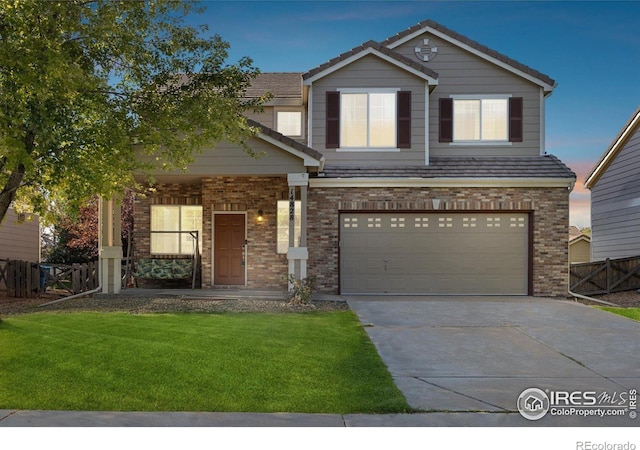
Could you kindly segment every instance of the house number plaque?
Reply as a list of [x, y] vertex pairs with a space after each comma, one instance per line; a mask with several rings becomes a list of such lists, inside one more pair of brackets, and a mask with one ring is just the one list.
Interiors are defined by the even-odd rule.
[[291, 187], [289, 190], [289, 221], [292, 222], [295, 220], [295, 187]]

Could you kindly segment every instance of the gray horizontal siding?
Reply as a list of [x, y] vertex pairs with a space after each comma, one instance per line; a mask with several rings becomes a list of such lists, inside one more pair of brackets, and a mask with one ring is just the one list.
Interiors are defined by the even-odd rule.
[[[220, 142], [213, 148], [204, 150], [201, 154], [195, 155], [194, 160], [187, 168], [186, 174], [194, 176], [227, 175], [277, 175], [296, 172], [305, 172], [304, 164], [301, 159], [281, 149], [259, 139], [250, 139], [248, 143], [251, 149], [258, 154], [264, 151], [265, 155], [258, 158], [253, 158], [247, 155], [242, 147], [228, 142]], [[177, 169], [170, 171], [155, 171], [153, 175], [182, 175], [186, 173]]]
[[[430, 45], [438, 47], [438, 55], [425, 64], [439, 74], [439, 84], [430, 97], [429, 125], [430, 135], [430, 156], [505, 156], [509, 155], [530, 156], [540, 155], [540, 134], [541, 130], [540, 115], [540, 87], [508, 71], [490, 63], [435, 36], [427, 34], [407, 42], [394, 50], [410, 58], [415, 59], [415, 47], [421, 45], [424, 38], [429, 38]], [[504, 94], [524, 98], [523, 142], [504, 146], [456, 146], [438, 142], [439, 98], [462, 94], [474, 95], [487, 94]]]
[[623, 147], [592, 189], [591, 195], [592, 211], [592, 258], [596, 260], [636, 256], [640, 255], [640, 130], [638, 130]]
[[[362, 165], [365, 160], [367, 165], [387, 166], [408, 165], [423, 165], [425, 161], [425, 81], [377, 57], [369, 55], [313, 83], [312, 94], [312, 127], [313, 131], [312, 142], [312, 147], [324, 154], [328, 164], [355, 165]], [[411, 148], [398, 151], [388, 152], [373, 151], [369, 152], [338, 151], [325, 148], [326, 92], [342, 88], [395, 88], [412, 91], [412, 125]]]
[[304, 107], [300, 106], [265, 106], [262, 112], [247, 111], [244, 115], [248, 118], [258, 122], [267, 127], [277, 131], [276, 114], [277, 111], [298, 111], [302, 112], [302, 137], [298, 137], [292, 136], [292, 138], [306, 145], [307, 128], [308, 122], [306, 118], [306, 113]]
[[0, 259], [12, 259], [36, 262], [40, 262], [40, 228], [39, 221], [37, 217], [33, 220], [18, 223], [18, 217], [12, 209], [9, 209], [5, 218], [0, 227]]

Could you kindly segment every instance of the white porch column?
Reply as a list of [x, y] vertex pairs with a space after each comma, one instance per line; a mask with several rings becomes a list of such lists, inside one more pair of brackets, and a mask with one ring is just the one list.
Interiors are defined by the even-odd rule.
[[[307, 223], [307, 190], [309, 179], [307, 173], [295, 173], [293, 174], [288, 174], [289, 198], [289, 247], [287, 255], [289, 263], [288, 274], [300, 279], [307, 278], [307, 264], [308, 256], [306, 227]], [[295, 241], [295, 208], [296, 188], [300, 187], [301, 192], [300, 196], [301, 202], [301, 234], [299, 243]], [[289, 290], [293, 286], [289, 282]]]
[[99, 256], [100, 284], [103, 293], [114, 294], [120, 293], [121, 287], [121, 262], [122, 258], [121, 233], [121, 206], [119, 201], [112, 199], [106, 200], [101, 197], [99, 203]]

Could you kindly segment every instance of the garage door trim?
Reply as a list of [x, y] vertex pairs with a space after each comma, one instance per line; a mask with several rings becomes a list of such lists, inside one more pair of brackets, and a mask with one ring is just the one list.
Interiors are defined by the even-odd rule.
[[[489, 294], [493, 295], [533, 295], [533, 286], [534, 232], [534, 212], [530, 210], [380, 210], [376, 209], [350, 210], [343, 210], [339, 210], [338, 237], [339, 242], [338, 251], [338, 282], [339, 292], [343, 295], [343, 260], [342, 256], [343, 248], [343, 219], [344, 215], [355, 214], [366, 214], [389, 215], [397, 214], [454, 215], [469, 215], [473, 214], [482, 215], [489, 215], [493, 214], [502, 215], [518, 214], [527, 216], [527, 228], [526, 232], [527, 246], [526, 262], [527, 266], [526, 275], [526, 294]], [[392, 293], [366, 294], [363, 295], [448, 295], [437, 293], [418, 293], [396, 294]], [[488, 294], [450, 294], [453, 295], [490, 295]]]

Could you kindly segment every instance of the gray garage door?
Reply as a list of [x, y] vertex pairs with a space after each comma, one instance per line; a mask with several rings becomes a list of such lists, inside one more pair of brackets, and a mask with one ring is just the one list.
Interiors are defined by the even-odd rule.
[[413, 294], [499, 294], [526, 295], [528, 290], [528, 215], [523, 213], [506, 214], [380, 213], [343, 213], [340, 217], [340, 281], [342, 293]]

